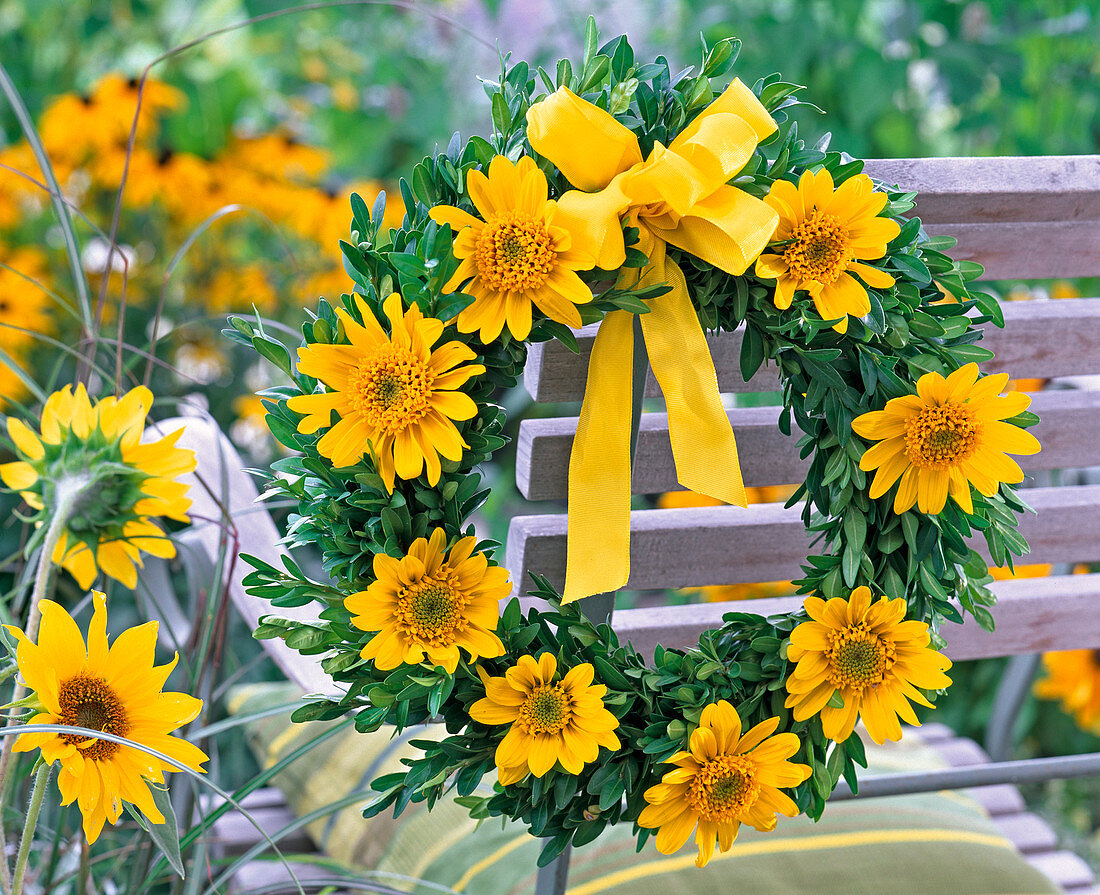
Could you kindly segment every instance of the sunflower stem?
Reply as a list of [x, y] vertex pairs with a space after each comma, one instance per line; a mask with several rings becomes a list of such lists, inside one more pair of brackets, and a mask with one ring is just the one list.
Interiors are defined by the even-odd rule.
[[90, 891], [90, 847], [86, 834], [85, 836], [82, 829], [79, 834], [80, 846], [79, 873], [77, 879], [77, 895], [89, 895]]
[[[48, 595], [54, 566], [52, 555], [83, 493], [93, 482], [93, 477], [86, 473], [65, 477], [56, 483], [53, 512], [41, 546], [25, 631], [27, 638], [36, 643], [41, 617], [39, 603]], [[0, 751], [0, 847], [6, 842], [6, 833], [3, 823], [3, 810], [7, 800], [7, 781], [13, 748], [16, 737], [7, 736]], [[13, 879], [5, 854], [0, 860], [0, 884], [5, 892], [15, 892]], [[18, 704], [26, 694], [25, 687], [17, 680], [13, 691], [12, 704]], [[8, 718], [8, 725], [12, 723], [14, 719]]]
[[66, 477], [57, 482], [55, 488], [55, 504], [49, 525], [41, 547], [25, 633], [28, 639], [35, 643], [41, 618], [39, 602], [48, 595], [54, 566], [52, 555], [85, 489], [92, 483], [93, 477], [85, 473], [80, 475]]
[[12, 884], [12, 895], [22, 895], [26, 867], [41, 807], [47, 788], [52, 766], [42, 761], [36, 774], [17, 856]]

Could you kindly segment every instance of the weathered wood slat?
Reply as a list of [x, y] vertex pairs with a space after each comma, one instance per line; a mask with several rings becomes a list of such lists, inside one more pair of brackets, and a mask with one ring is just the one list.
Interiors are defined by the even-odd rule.
[[995, 823], [1001, 833], [1014, 844], [1023, 855], [1045, 854], [1054, 850], [1057, 846], [1057, 837], [1053, 830], [1041, 819], [1033, 813], [1023, 813], [997, 819]]
[[1095, 880], [1094, 874], [1088, 864], [1076, 854], [1068, 851], [1058, 851], [1039, 855], [1027, 856], [1028, 863], [1045, 876], [1053, 881], [1068, 893], [1075, 893], [1092, 885]]
[[[242, 472], [244, 464], [231, 443], [213, 421], [195, 417], [166, 420], [160, 427], [166, 433], [185, 426], [178, 446], [195, 450], [198, 463], [196, 471], [182, 479], [191, 483], [193, 524], [186, 535], [195, 540], [212, 560], [225, 550], [241, 550], [280, 567], [280, 533], [262, 504], [257, 504], [258, 490], [250, 477]], [[322, 670], [317, 660], [304, 658], [279, 639], [264, 641], [264, 647], [285, 675], [308, 693], [332, 693], [335, 689], [331, 679]], [[263, 615], [276, 615], [305, 622], [316, 621], [316, 613], [309, 607], [275, 609], [268, 603], [245, 592], [241, 580], [252, 568], [238, 558], [232, 567], [229, 592], [238, 611], [252, 630]], [[236, 528], [237, 544], [231, 537], [231, 526]]]
[[[224, 815], [215, 822], [211, 844], [220, 850], [221, 857], [233, 857], [244, 854], [262, 838], [255, 825], [260, 827], [268, 837], [272, 837], [296, 821], [296, 817], [285, 801], [277, 805], [263, 808], [247, 808], [251, 820], [238, 811], [232, 811]], [[298, 829], [277, 840], [280, 850], [286, 853], [311, 853], [316, 849], [305, 829]]]
[[[986, 327], [982, 345], [994, 351], [997, 357], [982, 366], [986, 372], [1009, 372], [1017, 378], [1049, 378], [1100, 373], [1100, 298], [1012, 302], [1003, 304], [1006, 328]], [[531, 346], [524, 378], [525, 387], [537, 402], [582, 401], [591, 348], [599, 325], [595, 324], [579, 330], [577, 339], [580, 355], [575, 355], [559, 342], [539, 343]], [[708, 341], [718, 377], [719, 389], [724, 392], [754, 392], [779, 390], [779, 380], [774, 366], [763, 368], [746, 384], [742, 379], [739, 366], [742, 332], [710, 334]], [[647, 386], [647, 397], [658, 397], [661, 393], [651, 373]], [[1099, 244], [1093, 254], [1100, 259]]]
[[[1041, 417], [1041, 423], [1031, 430], [1044, 446], [1039, 454], [1018, 458], [1025, 471], [1076, 468], [1100, 465], [1100, 393], [1075, 390], [1055, 390], [1035, 394], [1031, 409]], [[808, 461], [800, 460], [796, 448], [798, 433], [786, 437], [777, 429], [779, 407], [735, 408], [727, 412], [736, 436], [741, 466], [746, 486], [790, 484], [804, 479]], [[569, 456], [576, 430], [577, 417], [524, 420], [521, 424], [517, 444], [516, 478], [520, 493], [529, 500], [565, 500], [567, 493]], [[669, 439], [666, 413], [647, 413], [642, 416], [632, 493], [655, 493], [679, 489]]]
[[[940, 631], [947, 641], [946, 654], [956, 661], [1066, 649], [1100, 647], [1100, 614], [1094, 609], [1100, 599], [1100, 573], [994, 582], [991, 588], [999, 600], [994, 612], [996, 632], [984, 632], [970, 619], [964, 626], [946, 625]], [[621, 640], [630, 640], [644, 655], [651, 655], [655, 644], [682, 648], [695, 645], [701, 632], [721, 624], [723, 614], [732, 611], [746, 611], [763, 615], [786, 614], [799, 609], [802, 597], [783, 597], [730, 603], [704, 603], [687, 606], [621, 610], [615, 613], [615, 629]]]
[[[641, 590], [788, 579], [798, 576], [810, 543], [801, 519], [799, 505], [786, 510], [781, 504], [756, 504], [748, 508], [724, 507], [635, 511], [631, 519], [631, 571], [628, 587]], [[1028, 561], [1056, 563], [1100, 560], [1100, 485], [1030, 489], [1023, 494], [1039, 515], [1025, 514], [1020, 521], [1020, 531], [1033, 548]], [[527, 582], [526, 569], [535, 570], [559, 588], [565, 579], [566, 515], [514, 517], [509, 531], [506, 562], [514, 582]], [[979, 552], [985, 552], [984, 538], [972, 541]]]
[[1090, 277], [1100, 274], [1100, 231], [1093, 222], [1059, 222], [970, 223], [929, 224], [926, 229], [931, 236], [942, 235], [955, 237], [959, 243], [948, 252], [957, 260], [977, 261], [985, 268], [980, 280], [1028, 279]]
[[[963, 792], [983, 806], [1000, 832], [1019, 850], [1032, 865], [1064, 890], [1078, 892], [1093, 884], [1094, 878], [1091, 869], [1071, 853], [1057, 851], [1058, 843], [1056, 834], [1040, 817], [1027, 811], [1018, 790], [1010, 785], [972, 788]], [[934, 732], [932, 740], [938, 754], [952, 767], [962, 767], [989, 762], [989, 757], [977, 743], [969, 739], [953, 738], [944, 741], [936, 739]], [[919, 735], [926, 739], [926, 730], [935, 724], [921, 728]]]
[[964, 790], [965, 794], [977, 801], [991, 817], [1014, 814], [1025, 810], [1025, 802], [1017, 789], [1008, 783], [999, 785], [979, 787]]
[[1082, 156], [970, 158], [886, 159], [867, 160], [864, 171], [876, 180], [918, 193], [916, 212], [926, 223], [1075, 221], [1100, 219], [1100, 155]]

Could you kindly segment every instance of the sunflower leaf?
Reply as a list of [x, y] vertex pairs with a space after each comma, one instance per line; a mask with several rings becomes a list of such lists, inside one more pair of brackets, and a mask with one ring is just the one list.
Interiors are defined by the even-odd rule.
[[123, 803], [127, 811], [149, 835], [173, 869], [181, 879], [186, 878], [180, 848], [180, 838], [176, 819], [167, 790], [157, 785], [150, 785], [150, 789], [154, 803], [164, 816], [165, 820], [164, 824], [152, 824], [144, 815], [128, 802]]

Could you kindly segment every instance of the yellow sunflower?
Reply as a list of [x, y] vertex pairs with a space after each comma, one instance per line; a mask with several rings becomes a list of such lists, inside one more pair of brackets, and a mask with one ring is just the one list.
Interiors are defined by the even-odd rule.
[[1034, 692], [1039, 698], [1060, 700], [1064, 712], [1072, 715], [1077, 725], [1085, 731], [1100, 735], [1100, 650], [1084, 649], [1044, 653], [1042, 660], [1046, 676], [1035, 684]]
[[476, 537], [463, 537], [447, 552], [445, 530], [436, 527], [430, 538], [417, 538], [402, 559], [376, 553], [373, 563], [376, 580], [365, 590], [348, 596], [344, 602], [357, 629], [378, 633], [361, 650], [362, 658], [373, 659], [377, 668], [389, 671], [402, 663], [416, 664], [426, 660], [454, 674], [460, 657], [460, 647], [467, 650], [471, 659], [501, 657], [505, 647], [494, 633], [499, 622], [498, 601], [512, 592], [507, 569], [490, 564], [483, 553], [473, 554]]
[[[917, 620], [903, 621], [907, 606], [905, 598], [891, 599], [884, 597], [872, 605], [871, 589], [861, 586], [852, 592], [850, 599], [807, 597], [803, 605], [812, 620], [799, 624], [791, 634], [787, 658], [797, 664], [786, 681], [788, 695], [784, 707], [793, 708], [794, 719], [800, 722], [820, 712], [825, 737], [841, 742], [847, 739], [860, 716], [872, 740], [881, 745], [887, 739], [897, 741], [902, 737], [899, 717], [910, 725], [920, 726], [909, 700], [930, 708], [934, 707], [917, 688], [932, 690], [946, 688], [952, 681], [943, 673], [951, 667], [951, 661], [931, 647], [928, 624]], [[836, 693], [843, 701], [841, 708], [828, 704]]]
[[703, 868], [713, 855], [716, 841], [721, 852], [730, 850], [743, 822], [765, 832], [775, 829], [778, 814], [791, 818], [799, 812], [794, 802], [779, 789], [796, 786], [811, 776], [810, 766], [787, 761], [801, 747], [797, 736], [789, 732], [774, 734], [780, 723], [778, 716], [759, 723], [742, 736], [742, 722], [735, 708], [724, 700], [704, 707], [699, 726], [690, 736], [688, 750], [677, 753], [667, 762], [677, 767], [663, 775], [661, 782], [647, 789], [644, 796], [648, 804], [637, 819], [640, 826], [658, 830], [655, 843], [661, 854], [672, 854], [681, 848], [695, 829], [695, 841], [699, 849], [696, 865]]
[[1020, 483], [1024, 476], [1019, 464], [1005, 454], [1035, 454], [1041, 446], [1031, 433], [1003, 421], [1024, 411], [1031, 403], [1031, 397], [1018, 391], [998, 396], [1008, 383], [1008, 373], [979, 378], [978, 366], [970, 362], [945, 378], [936, 372], [925, 373], [917, 382], [917, 394], [888, 400], [884, 410], [867, 412], [853, 420], [853, 430], [864, 439], [880, 442], [866, 450], [859, 465], [863, 471], [878, 470], [869, 490], [871, 499], [880, 497], [901, 479], [894, 500], [894, 513], [904, 513], [916, 503], [921, 513], [941, 513], [949, 495], [966, 513], [974, 513], [970, 484], [986, 497], [996, 494], [1000, 482]]
[[847, 315], [863, 316], [871, 310], [866, 288], [852, 273], [874, 288], [886, 288], [894, 285], [894, 277], [863, 262], [884, 257], [887, 243], [900, 233], [898, 222], [878, 216], [887, 203], [887, 194], [874, 192], [872, 180], [865, 174], [854, 175], [835, 189], [831, 174], [825, 168], [818, 172], [804, 171], [796, 188], [790, 181], [776, 180], [765, 200], [780, 216], [771, 244], [781, 243], [774, 252], [761, 254], [755, 265], [756, 276], [776, 279], [774, 302], [779, 309], [790, 308], [796, 289], [808, 291], [820, 316], [826, 320], [840, 319], [832, 328], [843, 334], [847, 328]]
[[175, 446], [184, 429], [179, 429], [156, 441], [141, 441], [153, 396], [147, 388], [138, 386], [120, 398], [108, 397], [92, 403], [82, 383], [74, 391], [68, 386], [50, 396], [43, 408], [39, 435], [17, 418], [9, 417], [6, 426], [20, 460], [0, 465], [0, 479], [36, 510], [53, 512], [62, 482], [77, 483], [81, 493], [51, 558], [70, 572], [82, 588], [89, 588], [99, 570], [134, 589], [143, 551], [159, 557], [174, 557], [175, 546], [152, 520], [158, 516], [188, 522], [189, 485], [178, 481], [178, 477], [196, 469], [195, 453]]
[[541, 778], [558, 764], [569, 774], [578, 775], [585, 765], [596, 760], [601, 746], [613, 751], [620, 749], [620, 741], [613, 731], [618, 727], [618, 720], [604, 706], [605, 685], [593, 685], [594, 669], [589, 662], [576, 666], [555, 682], [558, 663], [552, 654], [544, 652], [538, 659], [526, 654], [501, 677], [490, 677], [479, 665], [478, 672], [486, 688], [486, 697], [471, 705], [470, 714], [473, 719], [487, 725], [512, 724], [497, 749], [495, 756], [500, 784], [507, 785], [519, 781], [529, 773]]
[[449, 224], [456, 233], [453, 250], [461, 265], [444, 288], [445, 293], [454, 292], [464, 281], [471, 280], [464, 290], [476, 300], [458, 315], [458, 328], [463, 332], [479, 331], [484, 344], [498, 337], [506, 324], [515, 339], [527, 339], [532, 325], [532, 303], [550, 319], [577, 328], [582, 321], [576, 305], [592, 301], [592, 292], [575, 271], [594, 268], [596, 257], [575, 247], [573, 233], [556, 217], [557, 203], [548, 199], [548, 180], [530, 157], [522, 157], [516, 165], [503, 156], [496, 156], [490, 164], [488, 177], [476, 170], [467, 174], [467, 190], [482, 220], [453, 206], [438, 206], [430, 211], [433, 221]]
[[429, 485], [437, 485], [441, 474], [440, 456], [457, 462], [467, 445], [453, 422], [471, 419], [478, 413], [475, 401], [457, 389], [474, 376], [486, 372], [481, 364], [460, 365], [477, 357], [471, 349], [456, 340], [435, 347], [445, 326], [439, 319], [425, 318], [415, 304], [404, 312], [401, 296], [395, 293], [386, 298], [383, 309], [392, 329], [387, 335], [361, 297], [355, 296], [364, 324], [357, 323], [342, 307], [336, 310], [350, 344], [313, 344], [299, 349], [299, 371], [318, 379], [334, 391], [293, 397], [287, 402], [290, 410], [304, 415], [297, 430], [308, 435], [330, 425], [333, 410], [340, 418], [318, 442], [317, 450], [337, 467], [351, 466], [370, 451], [388, 491], [392, 492], [396, 475], [404, 480], [415, 479], [426, 469]]
[[[15, 626], [5, 626], [18, 642], [16, 657], [20, 676], [37, 699], [40, 708], [26, 723], [80, 726], [118, 736], [155, 750], [200, 772], [208, 757], [195, 746], [169, 733], [194, 719], [202, 708], [202, 701], [183, 693], [161, 691], [179, 656], [161, 667], [153, 663], [159, 623], [152, 621], [123, 632], [108, 646], [104, 594], [94, 591], [94, 611], [86, 643], [72, 617], [56, 602], [41, 600], [41, 626], [37, 645]], [[83, 815], [83, 828], [89, 842], [96, 842], [105, 822], [117, 823], [124, 800], [138, 807], [153, 824], [165, 823], [147, 785], [164, 786], [164, 772], [176, 769], [158, 758], [128, 746], [83, 735], [42, 732], [20, 734], [13, 748], [18, 753], [40, 748], [43, 762], [60, 764], [58, 783], [64, 806], [76, 800]]]

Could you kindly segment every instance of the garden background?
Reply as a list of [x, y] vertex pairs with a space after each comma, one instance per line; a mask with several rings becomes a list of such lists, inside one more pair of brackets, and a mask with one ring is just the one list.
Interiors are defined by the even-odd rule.
[[[274, 383], [269, 370], [219, 335], [227, 313], [261, 313], [292, 347], [306, 307], [349, 288], [337, 244], [348, 232], [352, 189], [371, 202], [386, 189], [390, 214], [400, 214], [396, 180], [453, 132], [483, 133], [491, 127], [479, 79], [498, 76], [497, 46], [536, 65], [581, 52], [585, 15], [594, 12], [605, 36], [628, 31], [640, 57], [664, 52], [676, 70], [699, 61], [700, 47], [733, 35], [743, 42], [734, 73], [749, 83], [778, 69], [829, 114], [796, 113], [809, 143], [831, 131], [834, 145], [860, 157], [1075, 154], [1100, 152], [1100, 15], [1088, 3], [879, 0], [699, 2], [532, 0], [346, 3], [292, 11], [284, 3], [168, 0], [0, 0], [0, 61], [12, 92], [0, 107], [0, 394], [9, 408], [32, 404], [90, 363], [106, 379], [150, 382], [166, 413], [207, 408], [255, 466], [277, 456], [254, 392]], [[275, 676], [245, 628], [224, 611], [213, 594], [196, 625], [177, 633], [183, 660], [172, 685], [206, 697], [206, 726], [221, 723], [231, 685]], [[1075, 848], [1099, 866], [1100, 783], [1054, 781], [1026, 793]], [[935, 718], [979, 739], [1003, 659], [957, 666], [956, 685]], [[1021, 713], [1019, 757], [1096, 750], [1096, 736], [1079, 730], [1051, 704], [1030, 699]], [[87, 296], [67, 268], [65, 237], [38, 183], [43, 179], [20, 127], [21, 102], [74, 208]], [[15, 513], [17, 498], [4, 495], [0, 508], [5, 622], [18, 617], [26, 528]], [[503, 540], [509, 517], [524, 507], [513, 486], [507, 450], [486, 474], [494, 490], [481, 518], [481, 534]], [[210, 742], [211, 772], [225, 785], [246, 780], [257, 771], [235, 727]], [[1096, 283], [995, 284], [1005, 299], [1093, 294]], [[115, 603], [114, 625], [170, 614], [144, 580], [134, 601]], [[133, 151], [126, 148], [136, 92], [129, 80], [155, 60]], [[514, 428], [530, 402], [519, 389], [500, 396]], [[81, 341], [79, 303], [87, 302], [97, 322], [90, 340]], [[60, 601], [76, 607], [84, 595], [63, 575]], [[127, 178], [116, 221], [116, 200], [124, 169]], [[670, 599], [701, 599], [714, 594], [680, 594]], [[109, 250], [113, 226], [120, 251]]]

